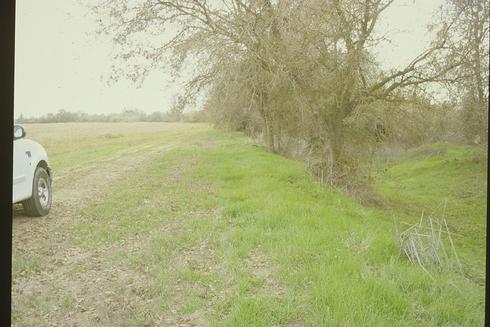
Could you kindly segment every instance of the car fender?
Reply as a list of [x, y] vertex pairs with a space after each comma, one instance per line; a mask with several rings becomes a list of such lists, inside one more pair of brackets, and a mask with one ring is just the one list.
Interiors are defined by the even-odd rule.
[[[46, 169], [52, 181], [52, 170], [50, 169], [49, 162], [46, 150], [37, 142], [27, 139], [20, 139], [13, 142], [19, 142], [18, 146], [21, 146], [22, 156], [20, 156], [26, 160], [24, 167], [25, 167], [25, 182], [17, 185], [14, 185], [15, 189], [13, 201], [14, 203], [25, 200], [32, 197], [32, 188], [34, 176], [37, 167], [41, 166]], [[14, 164], [22, 164], [19, 162], [14, 162]]]
[[43, 146], [36, 142], [31, 140], [25, 140], [29, 142], [29, 144], [28, 149], [29, 147], [31, 154], [31, 180], [33, 180], [35, 170], [40, 164], [43, 166], [45, 165], [44, 169], [48, 170], [48, 174], [49, 174], [51, 178], [51, 171], [48, 158], [47, 153]]

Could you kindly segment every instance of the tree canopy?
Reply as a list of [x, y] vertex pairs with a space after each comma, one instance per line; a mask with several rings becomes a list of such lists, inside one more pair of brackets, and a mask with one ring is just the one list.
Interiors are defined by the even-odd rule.
[[[436, 83], [459, 87], [460, 99], [467, 98], [477, 123], [480, 138], [486, 143], [486, 121], [481, 123], [487, 112], [488, 94], [488, 63], [484, 59], [488, 54], [488, 3], [482, 0], [449, 0], [432, 28], [437, 31], [435, 39], [404, 68], [384, 72], [378, 65], [372, 49], [380, 39], [374, 32], [379, 19], [394, 0], [314, 0], [306, 1], [276, 0], [193, 0], [159, 1], [107, 0], [94, 8], [101, 19], [101, 31], [112, 36], [118, 48], [115, 58], [126, 65], [115, 65], [115, 78], [125, 76], [136, 81], [143, 79], [152, 70], [161, 66], [171, 66], [176, 73], [191, 65], [193, 76], [176, 106], [180, 111], [200, 93], [206, 93], [208, 111], [216, 124], [262, 135], [264, 142], [272, 152], [287, 153], [293, 144], [300, 144], [315, 159], [314, 170], [333, 183], [342, 183], [355, 173], [359, 165], [356, 155], [363, 149], [373, 147], [387, 132], [381, 117], [383, 111], [422, 92], [425, 84]], [[163, 40], [169, 29], [176, 32]]]

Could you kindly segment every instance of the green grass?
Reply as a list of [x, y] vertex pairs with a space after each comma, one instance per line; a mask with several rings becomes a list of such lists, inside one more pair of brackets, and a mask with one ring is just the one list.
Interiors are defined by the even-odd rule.
[[12, 261], [12, 275], [19, 275], [27, 278], [30, 274], [34, 273], [39, 270], [42, 264], [40, 259], [37, 255], [27, 253], [17, 259]]
[[[166, 153], [149, 168], [118, 184], [102, 202], [88, 206], [83, 213], [83, 218], [73, 229], [76, 244], [86, 250], [138, 237], [146, 240], [137, 257], [121, 251], [112, 260], [146, 276], [151, 283], [147, 286], [153, 301], [143, 309], [157, 314], [168, 305], [177, 305], [181, 315], [202, 311], [202, 317], [214, 326], [283, 326], [289, 324], [313, 326], [398, 326], [455, 325], [482, 326], [484, 314], [484, 276], [485, 240], [486, 168], [472, 161], [472, 148], [447, 146], [447, 152], [436, 156], [403, 158], [378, 177], [377, 189], [390, 205], [386, 208], [368, 208], [333, 190], [321, 187], [308, 177], [302, 164], [270, 153], [248, 143], [241, 134], [207, 131], [198, 133], [199, 140]], [[436, 276], [434, 282], [421, 270], [399, 255], [394, 236], [392, 217], [417, 220], [421, 210], [434, 211], [445, 196], [448, 200], [447, 214], [450, 227], [457, 235], [457, 247], [466, 268], [466, 277], [450, 271]], [[267, 274], [256, 274], [264, 269]]]
[[[174, 127], [170, 124], [150, 124], [153, 132], [146, 132], [144, 123], [127, 124], [107, 123], [97, 127], [96, 124], [83, 123], [79, 124], [42, 124], [26, 127], [29, 132], [32, 128], [34, 132], [28, 137], [41, 143], [49, 155], [50, 165], [54, 170], [55, 178], [68, 176], [75, 173], [80, 175], [87, 172], [82, 170], [87, 167], [94, 169], [104, 160], [108, 160], [129, 154], [133, 156], [143, 155], [149, 149], [168, 144], [183, 142], [209, 128], [202, 124], [190, 124]], [[60, 185], [64, 185], [64, 179]]]

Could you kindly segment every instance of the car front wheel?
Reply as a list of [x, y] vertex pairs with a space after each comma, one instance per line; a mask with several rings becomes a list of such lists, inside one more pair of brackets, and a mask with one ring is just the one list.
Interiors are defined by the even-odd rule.
[[51, 180], [46, 170], [41, 167], [37, 167], [35, 173], [34, 173], [32, 197], [29, 199], [22, 202], [25, 213], [30, 216], [34, 216], [38, 217], [47, 215], [51, 207], [52, 195]]

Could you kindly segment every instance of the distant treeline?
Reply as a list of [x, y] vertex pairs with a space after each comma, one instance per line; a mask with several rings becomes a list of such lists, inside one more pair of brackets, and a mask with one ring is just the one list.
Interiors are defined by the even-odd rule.
[[21, 114], [16, 120], [17, 123], [55, 123], [78, 122], [202, 122], [206, 121], [206, 115], [204, 111], [194, 111], [183, 113], [177, 111], [163, 112], [155, 112], [148, 114], [141, 110], [135, 109], [126, 109], [119, 113], [99, 114], [90, 114], [83, 112], [70, 112], [63, 109], [55, 113], [49, 113], [45, 115], [37, 117], [26, 117]]

